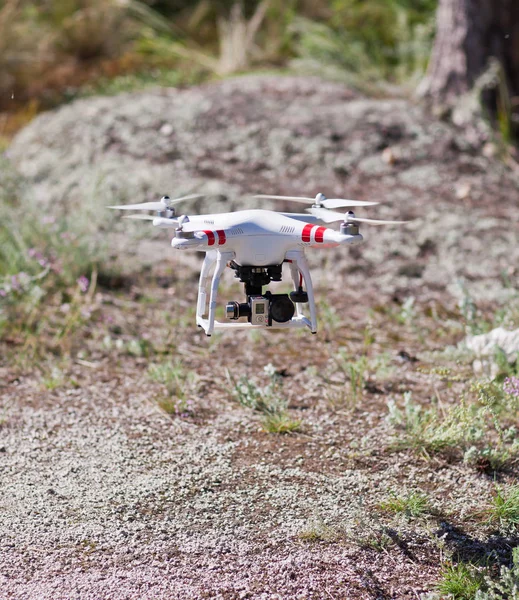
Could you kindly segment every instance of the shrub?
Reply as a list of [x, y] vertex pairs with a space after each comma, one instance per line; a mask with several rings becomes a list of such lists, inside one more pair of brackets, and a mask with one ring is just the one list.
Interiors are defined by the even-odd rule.
[[91, 237], [89, 233], [92, 223], [78, 210], [72, 220], [54, 217], [42, 212], [36, 204], [26, 196], [22, 184], [18, 181], [7, 163], [2, 162], [0, 169], [12, 176], [11, 184], [0, 190], [0, 327], [4, 333], [33, 348], [36, 353], [43, 352], [48, 345], [58, 346], [84, 323], [90, 319], [95, 308], [93, 294], [95, 290], [98, 267], [104, 256], [104, 248], [98, 237]]
[[401, 435], [394, 441], [397, 448], [412, 448], [426, 452], [437, 452], [451, 448], [456, 448], [469, 440], [479, 437], [482, 430], [481, 418], [476, 408], [463, 402], [458, 405], [446, 408], [442, 413], [436, 405], [426, 409], [412, 401], [411, 393], [405, 393], [404, 398], [404, 405], [403, 409], [398, 408], [394, 401], [390, 400], [388, 404], [388, 421], [396, 428], [401, 431]]

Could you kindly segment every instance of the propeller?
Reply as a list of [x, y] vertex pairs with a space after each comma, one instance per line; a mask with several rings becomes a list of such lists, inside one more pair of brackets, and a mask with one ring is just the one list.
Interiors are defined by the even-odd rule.
[[191, 194], [185, 196], [173, 199], [169, 198], [169, 196], [163, 196], [160, 201], [140, 203], [128, 205], [110, 206], [107, 208], [123, 210], [143, 210], [164, 211], [176, 204], [185, 200], [189, 200], [202, 197], [205, 195], [203, 194]]
[[410, 221], [394, 221], [363, 218], [356, 217], [347, 213], [346, 214], [321, 208], [313, 207], [307, 210], [316, 216], [325, 223], [330, 223], [339, 221], [348, 222], [359, 222], [380, 225], [392, 225], [408, 223]]
[[331, 209], [336, 208], [346, 207], [369, 206], [378, 204], [378, 202], [361, 201], [348, 199], [327, 199], [322, 193], [318, 193], [315, 198], [305, 197], [284, 196], [268, 195], [256, 195], [255, 198], [284, 200], [297, 202], [305, 204], [313, 204], [322, 207]]
[[139, 214], [134, 214], [130, 215], [126, 215], [123, 217], [124, 219], [139, 220], [146, 220], [153, 221], [156, 217], [151, 215]]

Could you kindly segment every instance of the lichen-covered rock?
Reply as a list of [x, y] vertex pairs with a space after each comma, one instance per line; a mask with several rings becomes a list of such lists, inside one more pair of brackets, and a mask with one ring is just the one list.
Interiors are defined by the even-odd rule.
[[473, 364], [475, 372], [480, 375], [485, 374], [490, 375], [494, 377], [498, 375], [500, 370], [500, 358], [505, 360], [511, 364], [515, 363], [519, 358], [519, 330], [508, 331], [502, 327], [498, 327], [488, 333], [466, 337], [465, 346], [473, 353], [476, 358]]
[[[513, 279], [519, 259], [519, 231], [516, 214], [519, 178], [499, 161], [485, 155], [455, 128], [432, 118], [421, 107], [403, 99], [368, 99], [359, 97], [341, 84], [324, 82], [314, 78], [248, 76], [184, 90], [161, 89], [117, 96], [84, 99], [37, 118], [17, 136], [8, 152], [13, 164], [31, 182], [33, 199], [47, 211], [71, 213], [87, 207], [103, 236], [107, 231], [148, 232], [141, 223], [115, 222], [115, 216], [105, 209], [105, 205], [158, 198], [165, 193], [174, 196], [198, 190], [213, 194], [213, 198], [186, 206], [185, 210], [208, 211], [259, 205], [247, 193], [314, 195], [319, 190], [332, 197], [353, 197], [384, 202], [382, 206], [363, 210], [363, 216], [416, 219], [406, 227], [362, 228], [367, 242], [359, 249], [315, 255], [314, 262], [337, 265], [352, 285], [363, 285], [372, 277], [379, 294], [427, 296], [450, 287], [457, 279], [465, 279], [472, 294], [490, 300], [499, 299], [504, 288], [502, 273]], [[138, 249], [140, 244], [113, 237], [119, 253]], [[352, 261], [358, 269], [352, 274]]]

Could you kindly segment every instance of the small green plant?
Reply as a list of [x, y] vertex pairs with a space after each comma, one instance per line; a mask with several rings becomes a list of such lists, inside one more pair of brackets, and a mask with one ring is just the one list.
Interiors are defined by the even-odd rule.
[[341, 349], [335, 357], [335, 362], [337, 366], [348, 379], [350, 384], [350, 389], [351, 403], [355, 406], [362, 396], [367, 375], [368, 365], [368, 361], [367, 356], [363, 355], [355, 359], [351, 358], [346, 351]]
[[262, 387], [252, 380], [243, 376], [236, 382], [228, 370], [227, 376], [232, 386], [232, 392], [239, 404], [263, 414], [262, 425], [265, 431], [272, 433], [289, 433], [299, 431], [302, 424], [301, 420], [292, 419], [288, 411], [288, 403], [283, 394], [281, 378], [271, 363], [263, 368], [269, 379], [269, 383]]
[[465, 451], [463, 459], [464, 463], [476, 468], [478, 470], [489, 474], [505, 470], [509, 466], [510, 462], [514, 459], [519, 449], [513, 445], [509, 448], [498, 448], [491, 446], [486, 446], [482, 448], [471, 446]]
[[483, 582], [483, 574], [473, 565], [461, 562], [457, 564], [448, 564], [444, 566], [441, 572], [441, 578], [436, 587], [437, 591], [444, 597], [454, 600], [473, 600], [476, 593], [481, 587]]
[[42, 382], [44, 386], [47, 390], [52, 391], [58, 388], [63, 385], [64, 381], [64, 377], [62, 371], [55, 366], [51, 371], [42, 378]]
[[467, 404], [463, 401], [459, 404], [442, 410], [437, 406], [425, 408], [413, 402], [411, 393], [407, 391], [404, 395], [404, 405], [403, 409], [397, 407], [396, 403], [391, 399], [388, 403], [388, 421], [399, 431], [399, 435], [395, 441], [395, 448], [413, 448], [426, 453], [433, 452], [439, 452], [451, 448], [463, 447], [468, 441], [481, 437], [482, 429], [481, 416], [475, 407]]
[[177, 360], [173, 362], [167, 362], [151, 365], [148, 370], [148, 374], [151, 379], [160, 383], [166, 387], [168, 394], [167, 396], [159, 396], [156, 401], [158, 406], [167, 414], [174, 415], [186, 416], [193, 413], [193, 401], [191, 397], [196, 390], [198, 380], [195, 373], [187, 370], [181, 360]]
[[270, 413], [265, 415], [262, 419], [262, 425], [264, 430], [270, 433], [292, 433], [301, 430], [302, 420], [298, 419], [292, 419], [286, 411], [281, 413]]
[[519, 600], [519, 547], [515, 547], [512, 552], [512, 563], [510, 567], [503, 565], [500, 570], [500, 575], [498, 579], [493, 579], [486, 575], [484, 582], [486, 590], [478, 590], [474, 596], [474, 600]]
[[364, 532], [362, 531], [355, 531], [353, 538], [361, 547], [371, 549], [380, 552], [387, 550], [390, 546], [394, 544], [394, 540], [388, 535], [386, 527], [377, 526], [375, 527], [370, 527], [368, 531]]
[[314, 519], [308, 523], [308, 526], [299, 532], [298, 537], [301, 540], [305, 542], [332, 542], [336, 541], [341, 537], [343, 533], [340, 529], [330, 526], [320, 519]]
[[411, 296], [404, 301], [398, 315], [398, 319], [399, 323], [404, 324], [410, 324], [417, 318], [417, 313], [415, 303], [415, 297]]
[[466, 332], [470, 334], [475, 335], [487, 332], [491, 325], [484, 319], [474, 300], [466, 286], [464, 280], [458, 280], [457, 283], [459, 290], [459, 294], [460, 298], [458, 304], [462, 316], [465, 323]]
[[501, 376], [514, 376], [519, 374], [519, 353], [516, 353], [515, 360], [509, 360], [506, 352], [500, 347], [495, 348], [493, 363], [498, 370], [497, 373]]
[[488, 513], [490, 522], [497, 523], [502, 527], [506, 529], [516, 529], [519, 525], [519, 485], [514, 485], [507, 489], [500, 486], [496, 485], [494, 491], [494, 495]]
[[380, 508], [387, 511], [395, 513], [403, 514], [408, 517], [418, 517], [430, 513], [431, 509], [429, 500], [427, 496], [421, 492], [411, 491], [404, 495], [397, 495], [393, 491], [388, 499], [380, 503]]
[[334, 331], [339, 328], [341, 324], [341, 320], [340, 316], [334, 306], [324, 299], [319, 302], [318, 310], [319, 310], [320, 319], [326, 331], [330, 332]]

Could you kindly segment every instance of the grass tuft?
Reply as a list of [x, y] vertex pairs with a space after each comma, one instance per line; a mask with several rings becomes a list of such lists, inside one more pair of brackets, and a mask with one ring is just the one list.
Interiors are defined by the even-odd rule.
[[296, 419], [292, 419], [287, 412], [267, 414], [262, 418], [262, 426], [265, 431], [269, 433], [276, 433], [280, 434], [297, 432], [301, 430], [302, 420]]
[[475, 595], [482, 586], [483, 580], [483, 576], [474, 565], [462, 563], [455, 564], [449, 564], [444, 567], [440, 576], [441, 578], [436, 587], [442, 598], [447, 597], [453, 600], [473, 600]]
[[260, 386], [252, 380], [243, 376], [237, 382], [227, 370], [227, 376], [232, 388], [232, 393], [240, 405], [249, 408], [262, 414], [262, 428], [269, 433], [290, 433], [300, 431], [302, 424], [302, 420], [292, 419], [288, 411], [288, 400], [283, 396], [282, 380], [272, 364], [264, 366], [264, 371], [270, 380], [266, 386]]
[[192, 396], [196, 390], [198, 383], [198, 379], [195, 373], [187, 369], [181, 360], [177, 360], [173, 362], [166, 362], [159, 364], [152, 364], [148, 369], [148, 375], [151, 379], [160, 383], [166, 388], [168, 394], [159, 396], [156, 400], [158, 407], [169, 415], [189, 416], [193, 414], [194, 410]]
[[418, 517], [426, 514], [430, 514], [431, 510], [429, 499], [426, 495], [420, 492], [412, 491], [404, 495], [397, 495], [393, 492], [388, 499], [380, 503], [380, 508], [386, 511], [396, 513], [403, 514], [408, 517]]
[[301, 541], [313, 543], [320, 542], [332, 542], [337, 541], [344, 535], [340, 528], [330, 526], [320, 519], [316, 520], [310, 521], [307, 527], [298, 533], [298, 537]]
[[507, 489], [496, 485], [495, 488], [491, 506], [488, 510], [490, 522], [497, 522], [502, 528], [511, 528], [516, 529], [519, 524], [519, 485], [515, 485]]
[[411, 393], [404, 393], [404, 409], [398, 408], [393, 400], [388, 403], [389, 414], [388, 421], [401, 433], [395, 440], [394, 444], [397, 449], [409, 448], [424, 452], [426, 454], [439, 452], [452, 448], [457, 448], [476, 435], [476, 430], [481, 428], [479, 416], [474, 406], [464, 403], [441, 410], [436, 406], [429, 408], [424, 408], [413, 401]]

